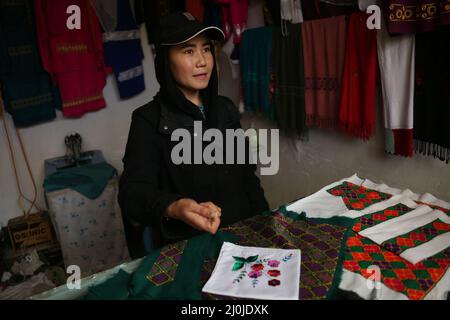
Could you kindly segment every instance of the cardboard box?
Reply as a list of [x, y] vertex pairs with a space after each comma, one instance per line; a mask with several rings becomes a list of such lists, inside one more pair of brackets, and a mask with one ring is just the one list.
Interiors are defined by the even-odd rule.
[[54, 242], [54, 238], [49, 218], [46, 213], [29, 214], [27, 217], [23, 216], [11, 219], [8, 223], [8, 228], [11, 244], [14, 250], [19, 250], [43, 244], [50, 244]]

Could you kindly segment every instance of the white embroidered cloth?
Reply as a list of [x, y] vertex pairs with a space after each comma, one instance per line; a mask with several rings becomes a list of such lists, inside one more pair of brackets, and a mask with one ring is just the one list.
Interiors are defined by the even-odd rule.
[[222, 247], [221, 251], [214, 270], [210, 278], [202, 289], [203, 292], [225, 296], [254, 299], [275, 300], [298, 300], [299, 294], [300, 272], [301, 254], [300, 250], [291, 250], [237, 246], [229, 242], [225, 242]]

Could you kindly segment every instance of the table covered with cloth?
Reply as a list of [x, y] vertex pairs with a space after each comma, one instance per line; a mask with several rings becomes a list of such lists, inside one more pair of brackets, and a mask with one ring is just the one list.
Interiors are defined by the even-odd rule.
[[209, 278], [214, 268], [222, 243], [227, 241], [244, 246], [290, 249], [300, 249], [302, 256], [299, 299], [324, 299], [332, 292], [333, 282], [339, 262], [342, 258], [339, 254], [342, 242], [347, 228], [343, 226], [303, 219], [296, 215], [291, 215], [281, 208], [280, 210], [253, 217], [222, 229], [214, 236], [206, 234], [187, 240], [166, 246], [153, 252], [145, 258], [137, 269], [131, 274], [121, 270], [118, 274], [101, 284], [91, 287], [83, 298], [88, 299], [208, 299], [233, 299], [228, 297], [202, 293], [201, 289]]

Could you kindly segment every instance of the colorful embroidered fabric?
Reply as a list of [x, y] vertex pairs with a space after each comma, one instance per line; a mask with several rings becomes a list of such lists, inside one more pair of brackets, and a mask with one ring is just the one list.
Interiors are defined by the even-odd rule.
[[407, 33], [415, 33], [433, 31], [450, 24], [450, 0], [388, 0], [385, 6], [388, 28], [390, 33], [400, 34]]
[[[291, 249], [299, 248], [302, 253], [300, 287], [299, 299], [310, 300], [325, 299], [332, 284], [335, 270], [337, 266], [339, 251], [346, 227], [300, 220], [296, 221], [287, 217], [280, 213], [276, 213], [272, 216], [257, 216], [235, 224], [223, 230], [235, 235], [240, 239], [235, 243], [244, 246], [270, 247], [274, 248]], [[202, 287], [209, 278], [215, 266], [216, 260], [205, 260], [201, 281]], [[222, 299], [222, 296], [202, 293], [205, 299]]]
[[396, 218], [404, 214], [413, 210], [405, 205], [401, 203], [398, 204], [380, 211], [374, 213], [368, 216], [363, 216], [357, 221], [353, 227], [353, 231], [359, 232], [391, 219]]
[[416, 203], [426, 205], [432, 208], [432, 209], [439, 210], [450, 215], [450, 209], [447, 209], [437, 205], [434, 205], [427, 203], [419, 201], [416, 201]]
[[354, 210], [362, 210], [368, 207], [373, 204], [390, 199], [392, 195], [385, 193], [365, 188], [366, 187], [359, 186], [349, 182], [343, 182], [343, 184], [337, 186], [331, 189], [327, 190], [327, 192], [333, 195], [342, 197], [345, 204], [349, 209]]
[[181, 260], [187, 241], [183, 241], [164, 247], [161, 251], [159, 256], [156, 260], [147, 276], [147, 280], [157, 286], [165, 285], [170, 282], [174, 281], [178, 266]]
[[381, 273], [381, 281], [388, 287], [393, 290], [405, 294], [409, 299], [416, 300], [423, 299], [433, 288], [444, 275], [450, 263], [450, 248], [418, 263], [414, 265], [403, 259], [397, 255], [381, 247], [370, 240], [363, 237], [352, 231], [351, 232], [346, 242], [345, 255], [343, 265], [344, 269], [360, 274], [366, 278], [368, 278], [374, 274], [366, 270], [371, 266], [379, 266]]
[[413, 247], [415, 247], [427, 242], [440, 235], [446, 233], [450, 231], [450, 225], [445, 223], [438, 220], [436, 220], [424, 226], [422, 226], [408, 233], [386, 241], [381, 244], [386, 249], [398, 255], [400, 255], [404, 251]]

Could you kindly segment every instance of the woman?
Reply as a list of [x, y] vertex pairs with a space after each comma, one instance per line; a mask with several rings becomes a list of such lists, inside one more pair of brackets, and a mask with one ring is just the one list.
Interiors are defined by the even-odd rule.
[[161, 21], [159, 37], [156, 47], [155, 68], [160, 90], [151, 102], [133, 112], [130, 131], [124, 159], [124, 171], [120, 181], [119, 202], [124, 215], [144, 225], [149, 225], [161, 235], [163, 244], [182, 240], [202, 232], [216, 233], [218, 228], [260, 213], [268, 209], [268, 205], [258, 179], [255, 174], [256, 166], [248, 164], [243, 165], [233, 164], [174, 164], [171, 158], [172, 148], [178, 143], [171, 141], [171, 133], [177, 129], [187, 129], [194, 137], [194, 121], [201, 121], [204, 130], [211, 128], [219, 129], [223, 133], [228, 129], [240, 129], [239, 113], [230, 99], [218, 95], [218, 84], [213, 45], [214, 40], [222, 41], [225, 37], [220, 29], [213, 27], [204, 28], [190, 13], [176, 13], [165, 17]]

